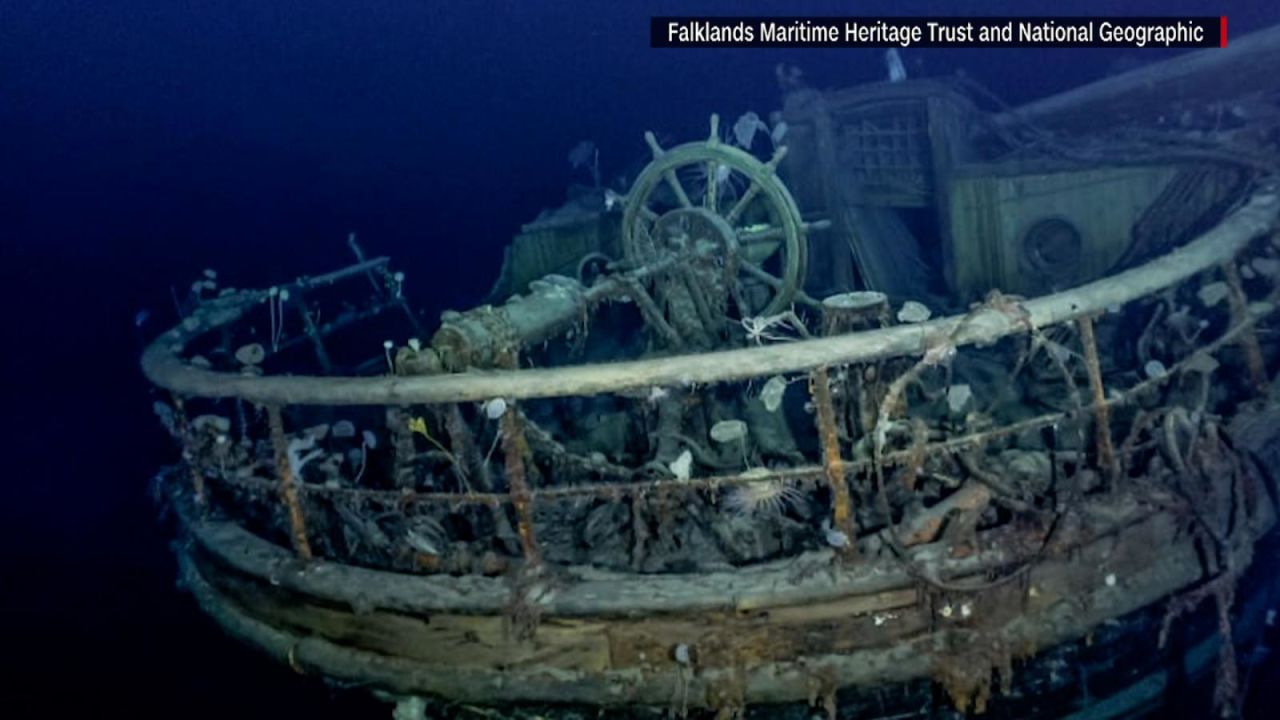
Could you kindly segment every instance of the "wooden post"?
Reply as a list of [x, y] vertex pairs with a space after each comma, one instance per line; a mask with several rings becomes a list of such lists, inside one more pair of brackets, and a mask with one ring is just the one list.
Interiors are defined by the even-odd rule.
[[824, 298], [821, 303], [823, 335], [829, 336], [852, 332], [868, 327], [885, 327], [889, 325], [888, 300], [886, 294], [876, 291], [861, 291], [841, 293]]
[[280, 484], [281, 497], [288, 513], [292, 543], [296, 552], [303, 560], [310, 560], [313, 556], [309, 541], [307, 537], [304, 518], [296, 485], [299, 479], [294, 477], [289, 455], [279, 406], [269, 405], [267, 409], [271, 437], [275, 458], [275, 463]]
[[[1257, 393], [1264, 395], [1268, 393], [1269, 386], [1263, 357], [1255, 326], [1247, 324], [1241, 333], [1238, 343], [1244, 354], [1251, 383]], [[1230, 309], [1233, 326], [1240, 326], [1249, 320], [1248, 304], [1234, 260], [1222, 263], [1220, 267], [1230, 291], [1229, 296]]]
[[1099, 466], [1107, 472], [1110, 481], [1114, 483], [1118, 479], [1119, 473], [1111, 435], [1109, 411], [1105, 396], [1105, 390], [1099, 360], [1092, 315], [1083, 315], [1077, 319], [1086, 367], [1088, 375], [1095, 418], [1096, 449]]
[[849, 542], [839, 551], [847, 558], [856, 557], [856, 524], [853, 516], [852, 499], [845, 476], [843, 461], [840, 452], [835, 413], [830, 389], [828, 372], [825, 366], [813, 370], [810, 379], [810, 391], [815, 407], [815, 413], [823, 455], [825, 473], [833, 498], [832, 527], [844, 533]]

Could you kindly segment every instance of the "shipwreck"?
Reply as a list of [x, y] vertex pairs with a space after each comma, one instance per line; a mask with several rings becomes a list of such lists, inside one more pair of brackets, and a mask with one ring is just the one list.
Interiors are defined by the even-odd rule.
[[751, 115], [730, 126], [712, 116], [707, 137], [668, 147], [646, 134], [649, 162], [624, 193], [587, 187], [571, 205], [526, 225], [512, 243], [491, 303], [426, 323], [406, 302], [404, 274], [351, 239], [353, 265], [263, 289], [219, 290], [213, 276], [196, 282], [188, 314], [144, 350], [142, 369], [161, 392], [155, 408], [182, 453], [155, 481], [177, 520], [179, 576], [203, 610], [232, 635], [302, 673], [368, 689], [395, 703], [397, 717], [423, 716], [427, 707], [603, 708], [609, 713], [923, 718], [937, 708], [1002, 717], [1114, 716], [1159, 704], [1176, 674], [1216, 676], [1218, 710], [1235, 712], [1248, 672], [1243, 659], [1271, 607], [1274, 573], [1250, 571], [1274, 553], [1280, 400], [1275, 309], [1280, 298], [1280, 91], [1280, 29], [1269, 29], [1217, 49], [1181, 56], [1017, 108], [1004, 107], [968, 78], [904, 80], [831, 91], [808, 89], [795, 69], [778, 68], [785, 100], [769, 122]]

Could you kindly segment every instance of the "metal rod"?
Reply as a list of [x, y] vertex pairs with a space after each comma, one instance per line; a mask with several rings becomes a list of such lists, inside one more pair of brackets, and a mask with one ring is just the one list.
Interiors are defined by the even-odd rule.
[[296, 304], [299, 314], [303, 322], [306, 333], [312, 344], [317, 360], [325, 374], [330, 374], [332, 370], [332, 364], [322, 339], [322, 335], [306, 305], [306, 296], [300, 288], [297, 293]]
[[[366, 309], [341, 315], [337, 318], [318, 327], [317, 329], [321, 337], [326, 337], [343, 328], [360, 323], [376, 316], [394, 307], [393, 303], [388, 302], [378, 304]], [[309, 340], [305, 337], [296, 337], [281, 343], [277, 354]], [[383, 355], [379, 354], [378, 359], [382, 359]]]

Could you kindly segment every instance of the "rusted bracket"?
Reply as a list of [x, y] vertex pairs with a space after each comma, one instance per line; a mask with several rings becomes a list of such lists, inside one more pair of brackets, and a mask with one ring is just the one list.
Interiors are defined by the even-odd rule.
[[299, 479], [294, 477], [283, 427], [283, 422], [279, 406], [269, 404], [267, 411], [271, 437], [273, 447], [281, 497], [288, 514], [292, 542], [297, 555], [304, 560], [311, 560], [313, 555], [306, 531], [304, 517], [296, 484]]

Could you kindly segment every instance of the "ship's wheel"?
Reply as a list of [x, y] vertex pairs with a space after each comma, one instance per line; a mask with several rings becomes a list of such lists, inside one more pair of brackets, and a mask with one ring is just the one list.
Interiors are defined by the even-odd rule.
[[718, 116], [712, 114], [709, 138], [664, 150], [650, 131], [644, 135], [654, 158], [637, 177], [627, 196], [622, 225], [622, 242], [627, 259], [639, 264], [650, 263], [674, 252], [695, 254], [701, 267], [709, 261], [719, 270], [718, 281], [727, 299], [722, 312], [731, 320], [771, 315], [788, 309], [803, 281], [806, 267], [806, 226], [790, 192], [776, 175], [776, 168], [787, 152], [784, 146], [777, 147], [767, 162], [720, 140]]

